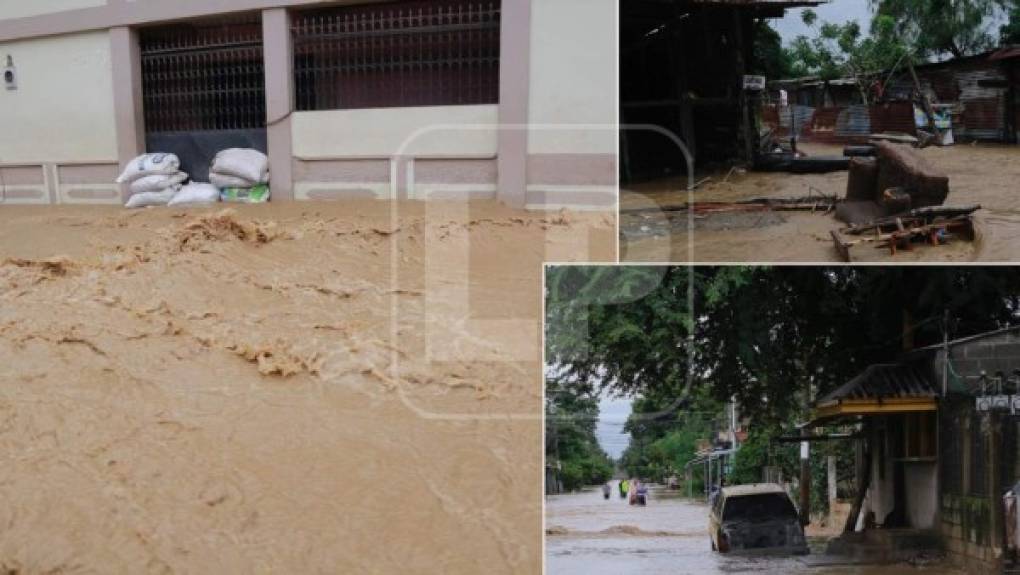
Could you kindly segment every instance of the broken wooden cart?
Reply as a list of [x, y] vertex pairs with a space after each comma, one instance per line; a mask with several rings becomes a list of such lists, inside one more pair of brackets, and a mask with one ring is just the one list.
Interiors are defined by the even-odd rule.
[[957, 207], [931, 207], [915, 209], [900, 215], [887, 217], [837, 230], [831, 232], [837, 250], [844, 261], [852, 262], [851, 249], [857, 246], [869, 246], [879, 249], [889, 249], [893, 256], [899, 250], [911, 250], [914, 243], [922, 242], [937, 246], [955, 239], [974, 241], [975, 232], [971, 216], [981, 206]]

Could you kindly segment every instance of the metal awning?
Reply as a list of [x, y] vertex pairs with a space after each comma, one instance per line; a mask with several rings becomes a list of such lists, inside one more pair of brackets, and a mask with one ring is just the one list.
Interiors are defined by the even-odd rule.
[[807, 426], [812, 427], [838, 418], [906, 413], [928, 412], [937, 410], [938, 395], [927, 373], [914, 365], [897, 363], [872, 365], [859, 375], [817, 401], [814, 416]]

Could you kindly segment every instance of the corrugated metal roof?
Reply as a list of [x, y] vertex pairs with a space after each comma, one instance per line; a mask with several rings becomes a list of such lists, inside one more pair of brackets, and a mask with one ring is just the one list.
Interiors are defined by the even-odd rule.
[[1020, 57], [1020, 46], [1016, 45], [1012, 45], [1001, 48], [992, 54], [989, 59], [994, 61], [1010, 59]]
[[938, 397], [934, 386], [929, 380], [927, 375], [915, 366], [908, 364], [880, 364], [870, 366], [862, 373], [818, 401], [818, 406], [851, 399], [874, 399]]

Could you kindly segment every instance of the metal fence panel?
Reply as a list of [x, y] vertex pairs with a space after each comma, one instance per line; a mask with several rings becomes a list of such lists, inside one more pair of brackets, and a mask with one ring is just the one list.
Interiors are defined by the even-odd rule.
[[140, 34], [144, 111], [147, 133], [194, 131], [236, 130], [264, 128], [266, 123], [265, 86], [261, 19], [257, 14], [232, 18], [183, 23], [142, 30]]
[[498, 103], [499, 97], [500, 27], [501, 4], [499, 0], [441, 0], [405, 2], [343, 7], [294, 13], [293, 24], [297, 110], [318, 110], [484, 104]]

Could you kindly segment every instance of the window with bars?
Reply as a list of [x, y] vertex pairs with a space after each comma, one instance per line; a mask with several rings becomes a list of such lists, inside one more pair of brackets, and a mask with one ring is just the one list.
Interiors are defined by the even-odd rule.
[[292, 18], [295, 58], [296, 106], [300, 111], [344, 109], [489, 104], [497, 103], [499, 98], [500, 28], [501, 0], [421, 0], [296, 12]]
[[236, 130], [265, 128], [266, 122], [265, 86], [261, 16], [256, 15], [192, 22], [143, 29], [140, 34], [144, 112], [147, 133]]

